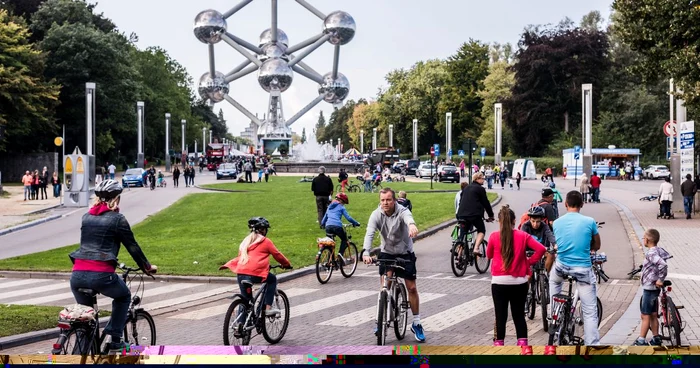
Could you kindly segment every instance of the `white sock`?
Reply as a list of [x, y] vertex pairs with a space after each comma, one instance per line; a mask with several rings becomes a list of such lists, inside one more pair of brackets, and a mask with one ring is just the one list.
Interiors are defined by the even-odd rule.
[[413, 317], [413, 325], [419, 325], [420, 323], [420, 314], [414, 314]]

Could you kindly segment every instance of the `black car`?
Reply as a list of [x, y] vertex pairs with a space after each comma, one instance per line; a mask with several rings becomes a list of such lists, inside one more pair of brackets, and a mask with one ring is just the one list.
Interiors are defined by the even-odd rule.
[[458, 183], [460, 180], [460, 175], [456, 166], [448, 165], [438, 166], [437, 173], [439, 182], [446, 181], [451, 181], [454, 183]]
[[406, 175], [414, 175], [416, 174], [416, 170], [420, 167], [420, 160], [408, 160], [406, 163]]

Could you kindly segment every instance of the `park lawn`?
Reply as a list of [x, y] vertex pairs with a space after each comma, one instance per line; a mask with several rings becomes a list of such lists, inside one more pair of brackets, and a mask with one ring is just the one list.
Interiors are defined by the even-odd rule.
[[[58, 306], [17, 305], [12, 305], [0, 304], [0, 337], [4, 337], [14, 335], [56, 327], [59, 313], [63, 308]], [[100, 316], [102, 317], [111, 315], [109, 311], [100, 310]]]
[[[212, 186], [216, 188], [240, 190], [246, 192], [219, 192], [191, 194], [133, 227], [136, 238], [150, 261], [159, 266], [159, 274], [186, 275], [232, 276], [229, 270], [219, 271], [218, 267], [237, 255], [240, 242], [248, 234], [247, 219], [256, 216], [265, 216], [272, 226], [268, 235], [273, 242], [287, 257], [296, 269], [314, 263], [317, 250], [316, 239], [325, 235], [317, 223], [315, 199], [310, 190], [311, 183], [299, 183], [299, 177], [275, 177], [268, 183], [247, 184], [230, 182]], [[424, 230], [454, 217], [454, 201], [457, 185], [451, 185], [455, 192], [421, 193], [412, 193], [408, 195], [413, 205], [413, 214], [419, 229]], [[75, 245], [23, 256], [0, 260], [0, 270], [71, 271], [71, 263], [67, 255], [79, 247]], [[349, 230], [361, 248], [365, 225], [372, 211], [378, 207], [378, 193], [350, 193], [349, 213], [364, 226]], [[119, 260], [133, 267], [134, 263], [122, 246]], [[422, 183], [395, 183], [397, 189], [411, 190]], [[490, 194], [490, 200], [496, 199], [496, 194]], [[122, 206], [128, 206], [128, 202], [122, 202]], [[378, 235], [374, 242], [378, 244]]]

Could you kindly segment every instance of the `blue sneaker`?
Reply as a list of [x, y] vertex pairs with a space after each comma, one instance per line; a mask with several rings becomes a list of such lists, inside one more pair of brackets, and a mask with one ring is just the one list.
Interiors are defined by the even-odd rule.
[[413, 324], [411, 327], [411, 331], [413, 332], [415, 337], [418, 342], [425, 342], [425, 337], [422, 325], [418, 324], [419, 325]]

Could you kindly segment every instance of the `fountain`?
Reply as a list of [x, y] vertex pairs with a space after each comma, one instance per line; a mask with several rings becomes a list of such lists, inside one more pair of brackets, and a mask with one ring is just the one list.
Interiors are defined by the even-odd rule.
[[331, 145], [327, 143], [322, 144], [318, 143], [315, 136], [311, 134], [308, 140], [303, 143], [298, 143], [292, 148], [293, 156], [292, 162], [337, 162], [340, 158], [341, 154], [338, 154], [337, 149]]

